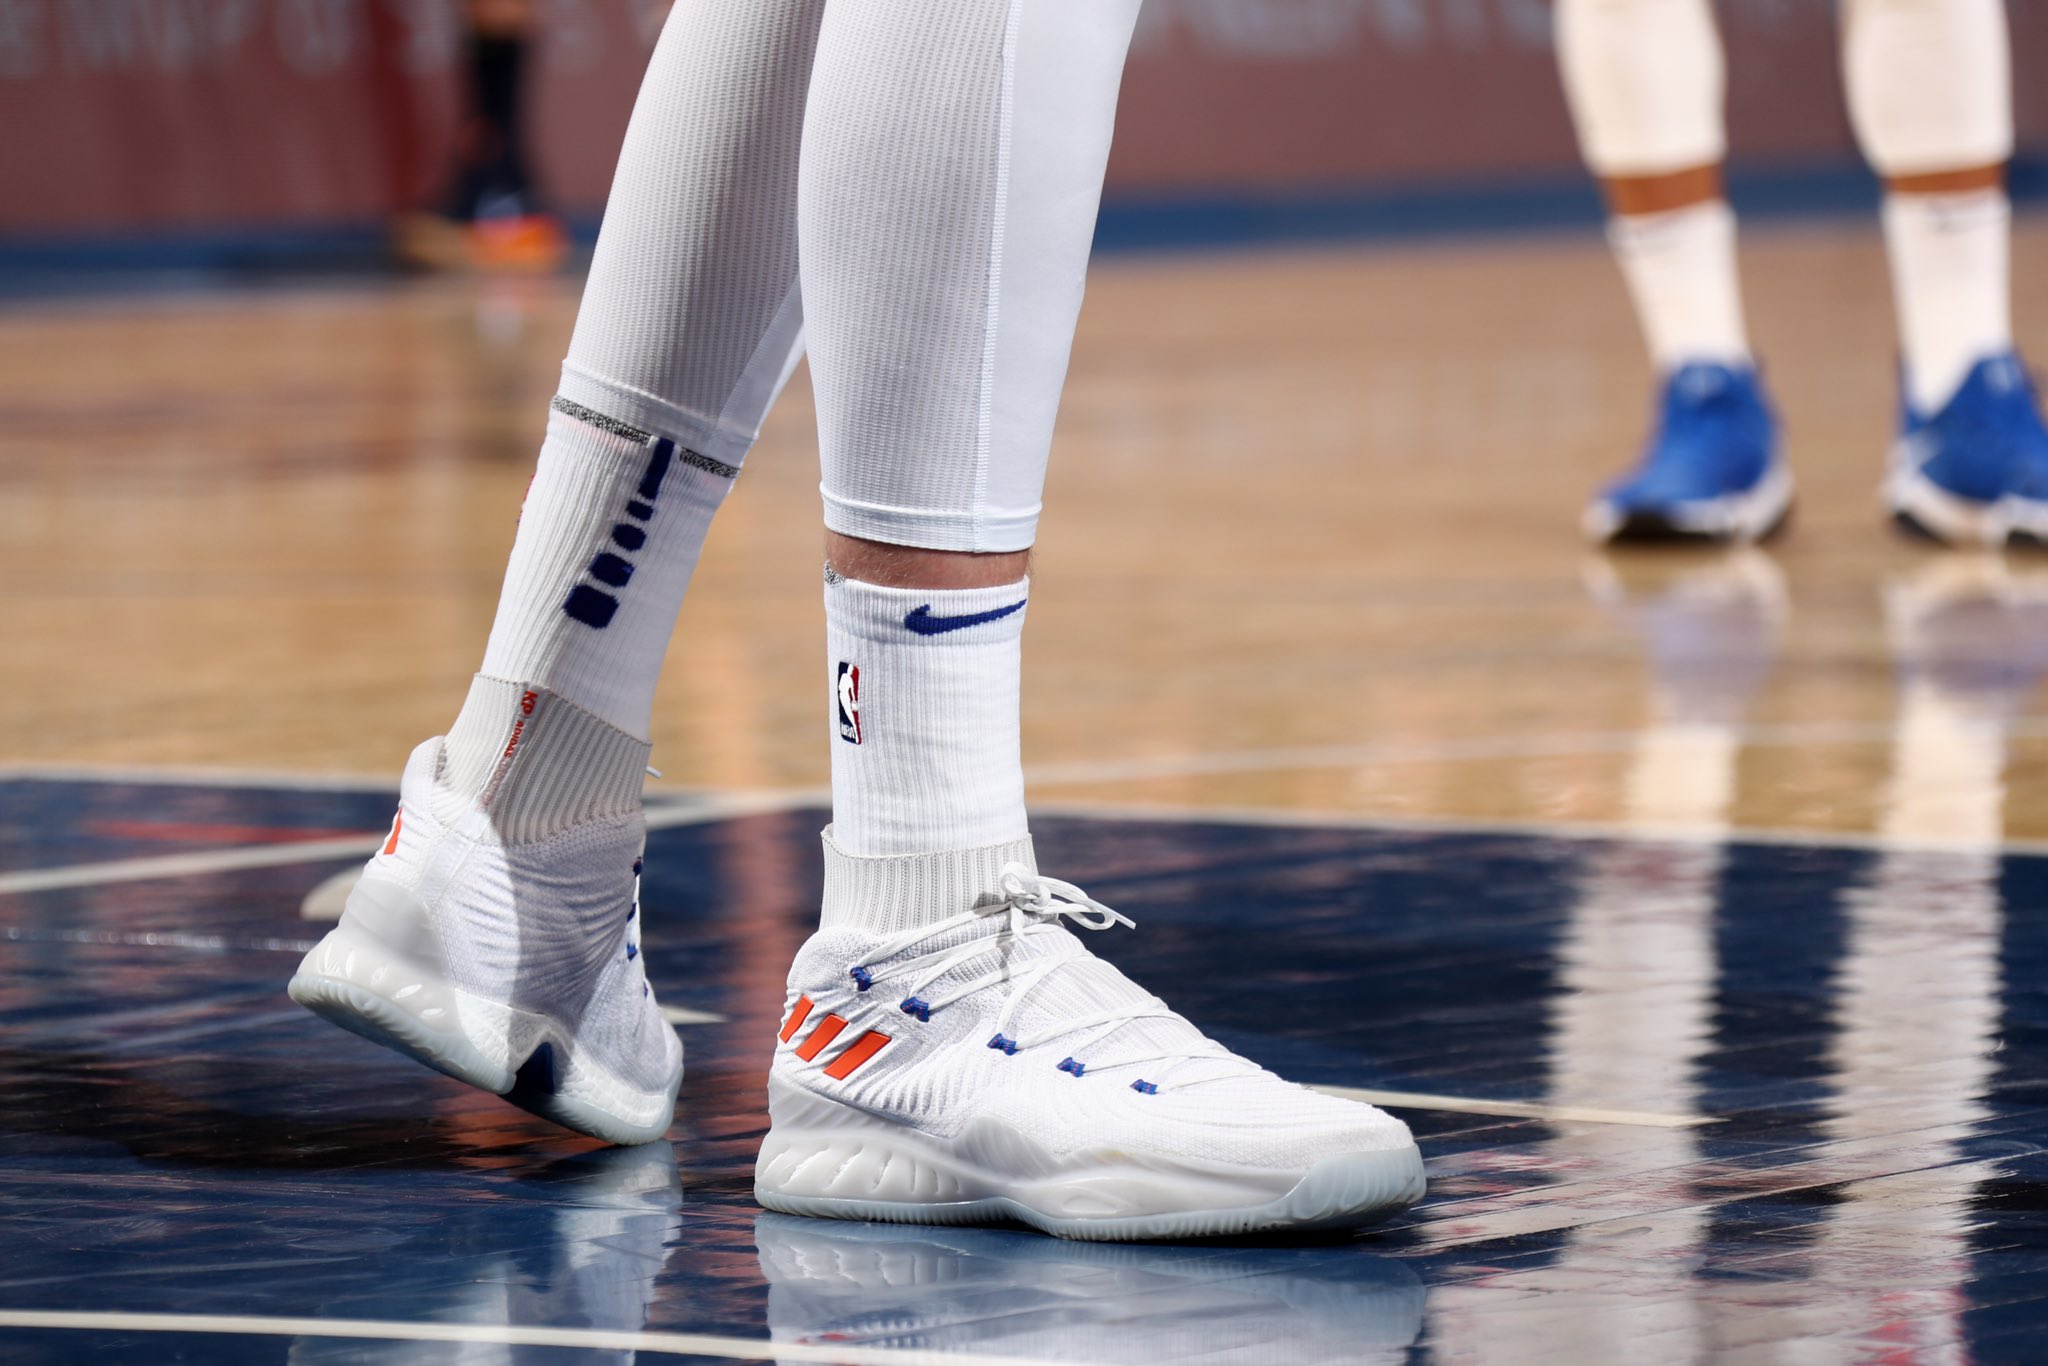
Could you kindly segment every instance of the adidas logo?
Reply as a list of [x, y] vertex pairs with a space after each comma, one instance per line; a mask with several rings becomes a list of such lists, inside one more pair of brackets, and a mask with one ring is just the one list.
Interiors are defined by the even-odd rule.
[[[822, 1068], [825, 1075], [836, 1080], [844, 1080], [879, 1053], [891, 1040], [891, 1036], [869, 1029], [840, 1051]], [[813, 1061], [831, 1045], [846, 1028], [848, 1021], [835, 1014], [827, 1013], [796, 1048], [797, 1057], [807, 1062]], [[815, 1005], [807, 995], [799, 997], [779, 1033], [780, 1042], [787, 1043], [794, 1037], [810, 1017]]]

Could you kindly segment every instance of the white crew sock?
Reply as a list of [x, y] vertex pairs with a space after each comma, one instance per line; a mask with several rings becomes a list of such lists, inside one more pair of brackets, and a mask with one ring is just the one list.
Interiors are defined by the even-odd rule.
[[2006, 195], [1996, 188], [1949, 194], [1889, 194], [1883, 214], [1899, 322], [1907, 399], [1918, 412], [1930, 416], [1945, 406], [1977, 361], [2011, 348], [2010, 283], [2010, 206]]
[[1029, 581], [982, 589], [929, 590], [882, 587], [841, 577], [827, 569], [826, 589], [834, 838], [839, 848], [856, 857], [938, 853], [1004, 844], [1026, 835], [1019, 732], [1021, 638]]
[[1658, 373], [1668, 373], [1687, 363], [1707, 362], [1741, 368], [1752, 363], [1744, 321], [1737, 266], [1735, 217], [1726, 202], [1718, 199], [1663, 213], [1616, 217], [1610, 221], [1609, 237], [1622, 270]]
[[[654, 688], [670, 634], [712, 517], [732, 485], [734, 471], [678, 445], [558, 401], [525, 502], [479, 679], [518, 687], [473, 688], [448, 738], [449, 777], [492, 772], [511, 714], [499, 715], [527, 689], [553, 693], [622, 734], [643, 742], [649, 731]], [[590, 782], [611, 784], [616, 776], [592, 772]]]

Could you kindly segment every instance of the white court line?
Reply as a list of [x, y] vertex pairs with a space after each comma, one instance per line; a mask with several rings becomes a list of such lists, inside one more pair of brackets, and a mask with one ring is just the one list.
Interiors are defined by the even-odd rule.
[[1715, 1116], [1671, 1115], [1594, 1107], [1549, 1105], [1541, 1103], [1492, 1100], [1364, 1088], [1318, 1085], [1307, 1088], [1343, 1099], [1362, 1101], [1377, 1106], [1564, 1122], [1574, 1122], [1673, 1129], [1695, 1127], [1720, 1122]]
[[1901, 838], [1868, 833], [1722, 825], [1714, 823], [1534, 822], [1376, 814], [1353, 811], [1133, 803], [1032, 802], [1033, 815], [1135, 822], [1154, 821], [1295, 828], [1318, 828], [1424, 834], [1488, 835], [1580, 842], [1600, 841], [1726, 845], [1740, 844], [1875, 852], [1997, 854], [2048, 857], [2048, 840], [2003, 840], [1991, 847], [1976, 839]]
[[[386, 837], [385, 831], [354, 836], [116, 860], [0, 874], [0, 895], [115, 883], [201, 875], [209, 873], [363, 857], [376, 849]], [[807, 790], [787, 793], [746, 793], [706, 799], [700, 804], [657, 804], [646, 809], [646, 824], [649, 829], [675, 828], [745, 815], [803, 808], [820, 801], [820, 793]]]
[[[1287, 747], [1042, 764], [1026, 767], [1026, 780], [1033, 786], [1083, 786], [1233, 773], [1293, 771], [1633, 752], [1651, 731], [1641, 728], [1481, 737], [1422, 743], [1380, 743]], [[1899, 839], [1870, 834], [1767, 827], [1666, 826], [1614, 823], [1491, 822], [1357, 813], [1133, 804], [1033, 803], [1033, 810], [1113, 819], [1163, 817], [1200, 821], [1530, 835], [1562, 839], [1622, 839], [1725, 843], [1735, 842], [1830, 848], [1984, 852], [1981, 842]], [[391, 791], [392, 779], [222, 769], [19, 763], [0, 766], [0, 778], [273, 787], [286, 789]], [[661, 828], [738, 815], [797, 809], [829, 803], [829, 788], [722, 791], [659, 787], [650, 792], [649, 827]], [[1736, 728], [1731, 735], [1744, 748], [1770, 748], [1806, 744], [1890, 744], [1896, 740], [1897, 726], [1889, 722], [1773, 723]], [[2048, 737], [2048, 718], [2028, 718], [2007, 727], [2009, 739]], [[2048, 840], [2001, 842], [2002, 853], [2048, 855]], [[15, 889], [9, 879], [34, 874], [0, 875], [0, 894]], [[268, 866], [269, 861], [224, 866]]]
[[101, 884], [199, 875], [223, 871], [288, 865], [367, 855], [383, 843], [384, 834], [365, 835], [203, 851], [0, 873], [0, 894], [33, 892]]
[[0, 1310], [0, 1327], [125, 1332], [181, 1333], [558, 1347], [761, 1361], [815, 1362], [833, 1366], [1046, 1366], [1046, 1359], [831, 1343], [774, 1342], [715, 1334], [273, 1316], [25, 1310]]
[[661, 1006], [660, 1012], [666, 1021], [675, 1025], [717, 1024], [729, 1022], [729, 1017], [721, 1014], [681, 1007]]
[[[1634, 753], [1650, 730], [1638, 729], [1489, 736], [1447, 741], [1279, 747], [1198, 754], [1075, 762], [1027, 767], [1027, 780], [1034, 783], [1087, 785], [1144, 779], [1186, 777], [1245, 772], [1291, 771], [1517, 758], [1573, 757], [1592, 753]], [[1839, 723], [1819, 722], [1754, 725], [1731, 728], [1730, 733], [1742, 748], [1771, 748], [1810, 744], [1892, 744], [1897, 738], [1897, 724], [1888, 722]], [[2005, 731], [2009, 738], [2048, 737], [2048, 719], [2034, 718], [2015, 722]]]

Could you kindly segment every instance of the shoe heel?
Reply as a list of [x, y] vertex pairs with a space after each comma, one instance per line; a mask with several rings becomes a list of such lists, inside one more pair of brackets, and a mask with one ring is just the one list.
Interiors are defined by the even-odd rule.
[[473, 1086], [501, 1095], [513, 1088], [515, 1077], [510, 1058], [491, 1058], [474, 1040], [507, 1038], [509, 1018], [465, 1019], [465, 1014], [509, 1016], [511, 1011], [460, 993], [443, 977], [441, 953], [424, 911], [406, 889], [381, 880], [365, 879], [351, 894], [341, 922], [306, 955], [287, 988], [291, 999], [340, 1027]]

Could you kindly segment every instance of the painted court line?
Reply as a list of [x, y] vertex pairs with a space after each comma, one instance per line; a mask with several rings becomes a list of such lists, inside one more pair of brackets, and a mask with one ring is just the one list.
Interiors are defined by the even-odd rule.
[[2004, 839], [1989, 843], [1981, 840], [1898, 837], [1868, 833], [1697, 823], [1680, 824], [1583, 821], [1564, 823], [1375, 814], [1366, 812], [1219, 806], [1049, 801], [1031, 803], [1034, 815], [1135, 822], [1153, 821], [1400, 833], [1495, 836], [1577, 842], [1611, 841], [1656, 844], [1742, 845], [1910, 853], [2048, 856], [2048, 840]]
[[1575, 1122], [1675, 1129], [1695, 1127], [1719, 1122], [1714, 1116], [1670, 1115], [1594, 1107], [1549, 1105], [1541, 1103], [1492, 1100], [1431, 1094], [1335, 1086], [1313, 1086], [1308, 1089], [1341, 1098], [1361, 1101], [1378, 1106], [1565, 1122]]
[[713, 1334], [482, 1324], [467, 1324], [271, 1316], [27, 1310], [0, 1310], [0, 1328], [297, 1337], [431, 1343], [480, 1343], [511, 1346], [539, 1346], [721, 1358], [732, 1360], [810, 1362], [833, 1366], [1046, 1366], [1044, 1359], [834, 1343], [774, 1342]]
[[[341, 838], [197, 851], [187, 853], [114, 860], [0, 874], [0, 895], [179, 877], [367, 856], [383, 843], [387, 831]], [[802, 808], [817, 803], [821, 794], [807, 791], [797, 793], [742, 794], [691, 805], [657, 805], [645, 811], [648, 829], [674, 828], [740, 816]]]
[[384, 834], [232, 848], [0, 873], [0, 894], [35, 892], [114, 883], [202, 875], [218, 872], [288, 865], [368, 855], [383, 842]]
[[660, 1013], [667, 1022], [676, 1025], [720, 1024], [728, 1022], [729, 1017], [717, 1013], [681, 1007], [661, 1006]]

